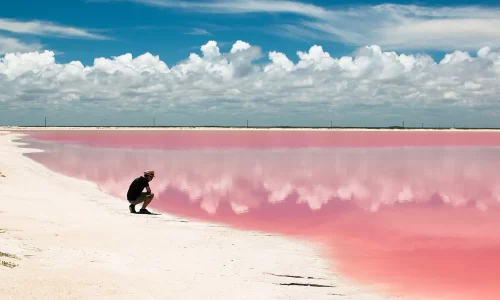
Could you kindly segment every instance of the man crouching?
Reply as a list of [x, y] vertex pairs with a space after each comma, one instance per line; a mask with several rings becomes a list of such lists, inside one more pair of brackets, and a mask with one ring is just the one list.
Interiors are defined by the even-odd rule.
[[[144, 175], [137, 178], [133, 180], [129, 187], [127, 194], [127, 198], [130, 204], [129, 208], [131, 213], [136, 213], [135, 206], [136, 205], [144, 202], [141, 209], [140, 209], [139, 213], [144, 214], [152, 214], [145, 208], [150, 204], [154, 197], [149, 186], [149, 182], [156, 176], [153, 170], [144, 171]], [[148, 192], [142, 192], [145, 187]]]

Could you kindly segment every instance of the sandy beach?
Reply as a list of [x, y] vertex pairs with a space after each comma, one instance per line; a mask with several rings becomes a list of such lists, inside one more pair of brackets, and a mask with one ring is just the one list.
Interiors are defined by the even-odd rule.
[[321, 251], [313, 245], [302, 243], [292, 239], [260, 233], [234, 230], [224, 226], [193, 221], [164, 214], [153, 216], [129, 214], [126, 202], [103, 193], [96, 184], [60, 175], [21, 155], [26, 152], [40, 150], [19, 148], [20, 143], [13, 141], [22, 134], [2, 130], [0, 134], [0, 192], [4, 201], [0, 212], [0, 278], [0, 299], [230, 299], [389, 299], [351, 285], [332, 271], [330, 263], [320, 257]]

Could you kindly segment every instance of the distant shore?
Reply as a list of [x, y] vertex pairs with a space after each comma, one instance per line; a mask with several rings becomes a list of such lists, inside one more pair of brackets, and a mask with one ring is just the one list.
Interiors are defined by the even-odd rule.
[[473, 131], [492, 132], [499, 131], [500, 128], [448, 128], [450, 127], [435, 128], [397, 127], [399, 126], [391, 127], [287, 127], [283, 126], [267, 127], [241, 127], [219, 126], [46, 126], [0, 126], [0, 130], [6, 130], [10, 131], [23, 130], [235, 130], [248, 131], [252, 130], [267, 131], [281, 131], [285, 130], [290, 131], [452, 131], [456, 132], [461, 131]]

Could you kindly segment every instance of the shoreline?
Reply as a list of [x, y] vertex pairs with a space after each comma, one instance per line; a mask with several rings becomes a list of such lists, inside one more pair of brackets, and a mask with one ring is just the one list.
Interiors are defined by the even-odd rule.
[[209, 126], [205, 127], [199, 126], [164, 126], [166, 127], [157, 126], [75, 126], [0, 126], [0, 131], [28, 131], [63, 130], [98, 130], [102, 131], [111, 130], [140, 130], [173, 131], [180, 130], [203, 131], [217, 130], [218, 131], [329, 131], [333, 132], [338, 131], [376, 131], [407, 132], [445, 131], [446, 132], [500, 132], [500, 129], [492, 128], [450, 128], [446, 127], [440, 128], [388, 128], [384, 127], [376, 128], [366, 128], [348, 127], [344, 128], [314, 127], [227, 127]]
[[339, 300], [354, 296], [372, 300], [392, 299], [349, 284], [331, 270], [332, 263], [320, 256], [321, 248], [286, 237], [233, 229], [227, 226], [190, 220], [163, 213], [158, 216], [131, 215], [124, 200], [103, 193], [95, 183], [69, 177], [54, 172], [27, 157], [23, 153], [43, 150], [20, 147], [26, 144], [15, 141], [25, 134], [0, 131], [0, 193], [11, 202], [0, 209], [2, 221], [0, 228], [0, 260], [16, 266], [12, 267], [0, 266], [0, 298], [13, 299], [135, 299], [139, 298], [162, 299], [168, 294], [170, 299], [319, 299], [331, 299], [331, 294], [340, 294]]

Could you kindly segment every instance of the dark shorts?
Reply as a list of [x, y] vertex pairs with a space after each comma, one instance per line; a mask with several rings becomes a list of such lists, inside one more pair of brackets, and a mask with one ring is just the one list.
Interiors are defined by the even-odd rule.
[[153, 193], [149, 194], [145, 192], [143, 192], [134, 200], [127, 200], [131, 203], [139, 203], [149, 199], [153, 197]]

